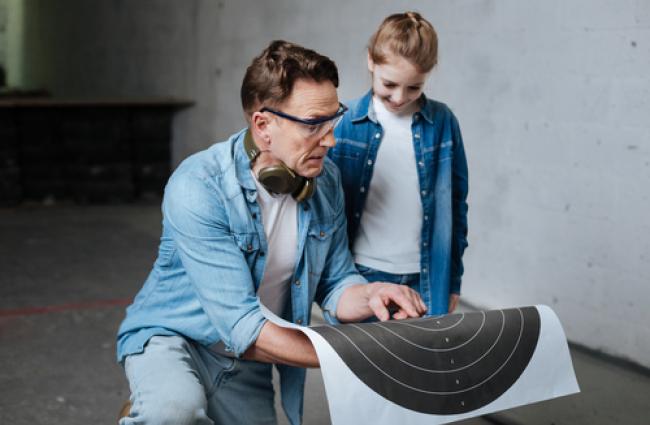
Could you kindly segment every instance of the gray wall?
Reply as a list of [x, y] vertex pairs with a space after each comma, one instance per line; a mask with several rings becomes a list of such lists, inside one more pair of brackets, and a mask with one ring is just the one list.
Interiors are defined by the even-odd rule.
[[73, 98], [170, 97], [193, 99], [196, 103], [194, 107], [179, 114], [174, 125], [175, 140], [173, 152], [175, 162], [215, 140], [210, 130], [215, 116], [214, 105], [217, 93], [214, 88], [215, 74], [214, 62], [219, 46], [215, 34], [219, 3], [211, 0], [143, 0], [139, 1], [117, 0], [88, 1], [84, 0], [22, 0], [22, 13], [25, 22], [19, 34], [12, 35], [20, 38], [21, 50], [13, 66], [21, 72], [15, 79], [17, 84], [24, 88], [47, 88], [57, 98]]
[[467, 253], [463, 297], [473, 304], [488, 308], [547, 303], [559, 314], [570, 340], [650, 366], [650, 261], [650, 47], [650, 1], [455, 1], [417, 2], [359, 1], [307, 2], [286, 0], [256, 6], [254, 1], [227, 2], [219, 18], [219, 38], [223, 40], [217, 101], [216, 132], [222, 138], [240, 126], [236, 89], [246, 64], [271, 38], [286, 38], [308, 45], [336, 59], [342, 75], [341, 98], [360, 95], [368, 86], [363, 47], [372, 31], [386, 14], [415, 7], [433, 22], [440, 36], [440, 64], [428, 83], [427, 94], [449, 104], [460, 118], [470, 165], [470, 247]]
[[62, 96], [173, 96], [194, 98], [198, 106], [181, 114], [175, 128], [175, 161], [226, 137], [244, 124], [237, 93], [248, 62], [272, 39], [284, 38], [304, 44], [330, 56], [339, 64], [342, 80], [340, 96], [344, 99], [361, 94], [369, 86], [363, 49], [370, 34], [387, 13], [416, 8], [432, 21], [440, 34], [440, 64], [429, 81], [427, 94], [450, 105], [461, 121], [470, 165], [470, 247], [467, 251], [463, 298], [478, 306], [489, 308], [548, 303], [559, 314], [570, 340], [650, 366], [650, 310], [645, 305], [650, 297], [650, 120], [650, 2], [639, 0], [549, 0], [542, 2], [511, 0], [440, 0], [433, 2], [379, 1], [220, 0], [144, 0], [138, 1], [28, 0], [26, 14], [41, 19], [27, 34], [25, 83], [47, 85]]

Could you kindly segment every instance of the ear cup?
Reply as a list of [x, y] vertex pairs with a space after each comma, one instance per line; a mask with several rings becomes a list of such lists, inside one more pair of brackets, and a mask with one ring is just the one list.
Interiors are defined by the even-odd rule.
[[304, 184], [300, 188], [292, 193], [293, 198], [298, 202], [301, 202], [308, 199], [312, 197], [315, 192], [316, 188], [316, 181], [312, 178], [304, 178]]
[[[261, 185], [268, 191], [273, 193], [282, 194], [291, 193], [293, 198], [299, 203], [310, 198], [315, 191], [316, 184], [314, 179], [300, 176], [295, 173], [284, 164], [280, 164], [262, 168], [259, 172], [257, 178]], [[248, 130], [244, 139], [244, 147], [248, 157], [253, 162], [259, 156], [260, 152], [252, 139], [250, 130]]]
[[258, 181], [270, 192], [282, 194], [292, 193], [298, 189], [302, 185], [301, 178], [294, 173], [283, 164], [279, 164], [263, 168], [258, 172]]

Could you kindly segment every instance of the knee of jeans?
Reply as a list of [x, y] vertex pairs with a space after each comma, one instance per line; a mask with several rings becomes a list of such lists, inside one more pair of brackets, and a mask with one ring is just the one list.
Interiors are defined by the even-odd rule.
[[189, 397], [185, 396], [171, 400], [160, 399], [156, 401], [155, 405], [146, 406], [141, 406], [141, 409], [133, 408], [130, 416], [139, 419], [134, 423], [169, 425], [191, 425], [211, 423], [206, 414], [207, 402], [204, 398]]

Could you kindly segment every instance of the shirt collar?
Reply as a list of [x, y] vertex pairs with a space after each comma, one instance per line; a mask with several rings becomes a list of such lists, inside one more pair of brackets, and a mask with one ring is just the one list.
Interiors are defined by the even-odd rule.
[[429, 124], [433, 124], [433, 117], [434, 113], [433, 108], [433, 103], [428, 101], [426, 97], [423, 92], [418, 101], [420, 104], [420, 111], [419, 111], [422, 116]]
[[371, 106], [372, 90], [370, 90], [359, 100], [351, 111], [351, 121], [354, 123], [362, 121], [366, 119], [370, 119], [371, 121], [376, 122], [376, 117], [374, 114], [374, 110], [369, 111], [369, 107]]
[[256, 191], [256, 187], [254, 179], [251, 172], [251, 165], [250, 160], [244, 149], [244, 138], [248, 129], [244, 129], [234, 136], [233, 145], [233, 154], [235, 161], [237, 178], [240, 185], [244, 188], [251, 191]]

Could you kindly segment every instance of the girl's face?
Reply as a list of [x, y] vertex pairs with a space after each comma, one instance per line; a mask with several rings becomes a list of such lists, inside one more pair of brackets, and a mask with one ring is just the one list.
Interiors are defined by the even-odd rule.
[[396, 113], [403, 112], [409, 110], [418, 99], [422, 93], [425, 82], [430, 72], [421, 72], [405, 58], [392, 54], [388, 54], [386, 63], [380, 64], [374, 63], [372, 59], [368, 55], [368, 68], [372, 76], [372, 88], [374, 95], [378, 97], [389, 111]]

